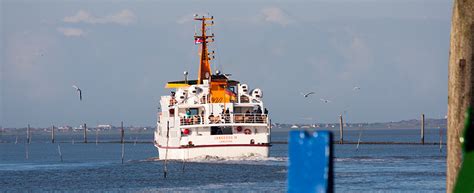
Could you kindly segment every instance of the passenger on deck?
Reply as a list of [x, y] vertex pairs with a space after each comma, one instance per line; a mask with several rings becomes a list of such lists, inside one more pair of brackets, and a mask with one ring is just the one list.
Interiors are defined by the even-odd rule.
[[224, 118], [225, 123], [230, 123], [230, 116], [229, 109], [228, 107], [225, 111], [223, 116]]
[[169, 107], [170, 107], [176, 104], [177, 102], [177, 100], [175, 98], [175, 92], [172, 91], [170, 97], [171, 95], [171, 98], [169, 102]]
[[255, 111], [255, 114], [259, 115], [262, 114], [262, 110], [260, 106], [259, 105]]
[[247, 110], [245, 114], [245, 116], [251, 116], [250, 110]]
[[266, 107], [264, 110], [264, 114], [267, 115], [268, 115], [268, 111]]
[[252, 120], [250, 120], [250, 119], [252, 115], [253, 114], [249, 111], [251, 110], [247, 110], [244, 117], [244, 123], [246, 123]]
[[213, 123], [214, 119], [214, 116], [212, 112], [209, 116], [209, 119], [210, 123]]
[[184, 116], [184, 120], [186, 124], [187, 125], [191, 124], [191, 113], [189, 109], [187, 109], [185, 115]]
[[186, 112], [186, 116], [187, 118], [191, 117], [191, 113], [190, 109], [187, 109]]
[[253, 112], [258, 116], [254, 117], [257, 119], [255, 120], [254, 121], [260, 122], [259, 123], [263, 120], [262, 115], [262, 110], [260, 106], [257, 106], [257, 109]]
[[199, 120], [198, 115], [194, 115], [192, 118], [193, 122], [193, 124], [199, 124], [200, 123]]
[[220, 116], [218, 115], [214, 117], [214, 123], [221, 123], [221, 121], [222, 121]]

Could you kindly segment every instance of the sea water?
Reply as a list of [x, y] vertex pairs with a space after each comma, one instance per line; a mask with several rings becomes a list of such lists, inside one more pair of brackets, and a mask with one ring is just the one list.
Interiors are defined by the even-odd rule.
[[[23, 138], [15, 145], [16, 136], [2, 135], [0, 146], [0, 192], [58, 191], [77, 192], [167, 192], [171, 191], [186, 192], [285, 192], [287, 187], [287, 165], [288, 161], [286, 144], [275, 144], [270, 148], [270, 158], [250, 157], [225, 159], [213, 157], [180, 161], [167, 161], [167, 177], [164, 179], [164, 161], [157, 160], [158, 152], [152, 143], [139, 143], [150, 140], [154, 139], [151, 133], [139, 135], [126, 139], [133, 142], [125, 144], [125, 162], [121, 164], [121, 143], [96, 143], [92, 132], [89, 136], [89, 144], [81, 143], [82, 133], [70, 136], [58, 136], [59, 143], [52, 144], [49, 140], [47, 134], [32, 136], [32, 144], [26, 145]], [[444, 145], [440, 151], [439, 145], [372, 145], [360, 144], [358, 151], [355, 144], [334, 145], [335, 188], [336, 192], [424, 191], [433, 192], [445, 191], [446, 152]], [[361, 141], [392, 141], [419, 142], [419, 130], [402, 129], [404, 130], [363, 130]], [[427, 130], [426, 142], [438, 142], [438, 129]], [[275, 132], [272, 136], [272, 141], [287, 141], [287, 132]], [[346, 140], [357, 141], [360, 130], [346, 132]], [[117, 141], [119, 134], [102, 135], [102, 140]], [[58, 144], [61, 146], [63, 162], [61, 162], [58, 151]]]

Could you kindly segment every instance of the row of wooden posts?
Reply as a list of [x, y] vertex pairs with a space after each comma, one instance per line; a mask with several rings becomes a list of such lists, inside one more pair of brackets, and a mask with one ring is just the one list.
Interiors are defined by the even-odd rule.
[[[86, 123], [83, 124], [84, 134], [84, 143], [88, 143], [87, 134], [87, 127]], [[51, 142], [54, 143], [55, 143], [55, 128], [54, 124], [51, 128]], [[123, 120], [121, 123], [121, 138], [120, 143], [124, 143], [124, 136], [125, 134], [123, 124]], [[28, 123], [27, 132], [27, 143], [30, 144], [31, 140], [31, 135], [30, 126]]]
[[[339, 116], [340, 134], [339, 143], [344, 145], [344, 124], [342, 115]], [[420, 129], [421, 129], [420, 133], [421, 133], [420, 143], [423, 144], [425, 143], [424, 137], [425, 123], [425, 116], [423, 113], [421, 116], [421, 125]], [[84, 122], [83, 126], [84, 130], [84, 136], [83, 134], [84, 139], [83, 143], [88, 143], [87, 134], [87, 126]], [[51, 142], [55, 144], [55, 127], [54, 124], [51, 128]], [[30, 143], [31, 139], [30, 125], [28, 123], [27, 132], [27, 143]], [[121, 138], [120, 143], [124, 143], [124, 134], [123, 120], [121, 123]], [[440, 129], [440, 131], [440, 137], [442, 134]]]
[[[125, 152], [124, 147], [124, 134], [123, 120], [121, 123], [121, 139], [120, 143], [122, 144], [121, 149], [121, 162], [123, 165], [124, 161], [124, 156]], [[29, 157], [28, 143], [29, 145], [31, 141], [31, 135], [30, 126], [28, 123], [27, 131], [27, 135], [26, 154], [26, 159], [30, 158]], [[51, 142], [54, 143], [55, 143], [55, 128], [54, 124], [51, 128]], [[88, 143], [87, 138], [87, 126], [84, 122], [83, 126], [84, 132], [84, 143]], [[58, 144], [58, 152], [61, 162], [63, 162], [63, 158], [61, 150], [60, 144]]]
[[[425, 115], [423, 114], [421, 114], [421, 121], [420, 134], [421, 132], [420, 142], [421, 144], [425, 144], [424, 136], [425, 132]], [[344, 124], [342, 115], [339, 115], [340, 135], [338, 136], [340, 136], [339, 140], [339, 144], [344, 144]], [[442, 131], [440, 128], [440, 143], [441, 145], [441, 141]]]

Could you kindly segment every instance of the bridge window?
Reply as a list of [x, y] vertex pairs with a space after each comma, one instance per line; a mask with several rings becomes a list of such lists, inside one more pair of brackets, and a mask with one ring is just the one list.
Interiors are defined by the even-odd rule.
[[224, 127], [212, 126], [211, 129], [211, 135], [230, 135], [234, 134], [232, 132], [232, 127]]

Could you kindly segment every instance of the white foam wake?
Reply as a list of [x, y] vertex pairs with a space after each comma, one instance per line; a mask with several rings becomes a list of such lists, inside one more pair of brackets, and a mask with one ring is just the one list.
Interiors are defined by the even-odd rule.
[[255, 155], [247, 155], [249, 156], [231, 157], [224, 157], [210, 156], [206, 156], [189, 159], [187, 161], [191, 162], [206, 163], [211, 163], [232, 164], [240, 164], [261, 165], [269, 165], [286, 166], [288, 161], [288, 157], [267, 157]]

